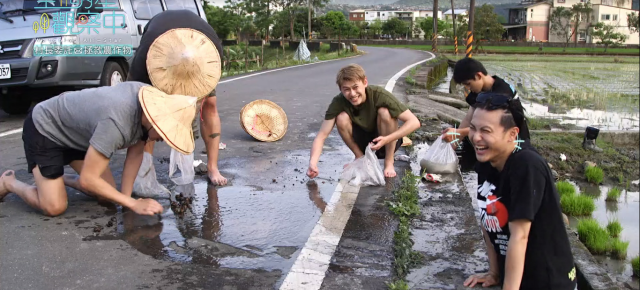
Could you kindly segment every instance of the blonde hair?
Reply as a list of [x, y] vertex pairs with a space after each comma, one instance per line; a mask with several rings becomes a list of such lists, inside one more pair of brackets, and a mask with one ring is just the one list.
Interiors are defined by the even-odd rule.
[[336, 80], [337, 86], [341, 86], [343, 81], [365, 81], [366, 77], [364, 69], [360, 65], [356, 64], [351, 64], [342, 68], [341, 68], [337, 75]]

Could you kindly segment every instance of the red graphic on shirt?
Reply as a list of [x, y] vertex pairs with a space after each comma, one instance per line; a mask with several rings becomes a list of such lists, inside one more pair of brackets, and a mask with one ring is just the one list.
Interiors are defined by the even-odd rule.
[[500, 227], [505, 227], [508, 221], [508, 213], [506, 207], [498, 200], [501, 199], [493, 195], [487, 196], [486, 209], [487, 215], [494, 216], [498, 219]]

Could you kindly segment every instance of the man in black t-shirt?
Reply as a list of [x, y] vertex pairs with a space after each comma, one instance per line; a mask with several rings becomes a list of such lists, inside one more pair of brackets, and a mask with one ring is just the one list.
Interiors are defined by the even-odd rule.
[[488, 286], [502, 284], [503, 289], [572, 290], [576, 288], [576, 273], [572, 254], [560, 207], [559, 198], [551, 171], [543, 157], [533, 148], [529, 141], [518, 138], [519, 128], [524, 120], [520, 101], [501, 94], [489, 93], [480, 93], [474, 106], [475, 110], [470, 123], [470, 139], [474, 147], [477, 159], [476, 170], [478, 177], [477, 197], [481, 218], [481, 227], [487, 247], [487, 252], [489, 259], [489, 273], [471, 275], [463, 285], [472, 287], [477, 284]]
[[[512, 98], [518, 98], [517, 92], [513, 86], [497, 76], [489, 76], [487, 71], [483, 65], [477, 60], [470, 58], [465, 58], [456, 62], [453, 78], [456, 83], [464, 85], [470, 92], [466, 97], [466, 101], [470, 106], [467, 114], [460, 124], [458, 128], [450, 128], [443, 131], [443, 140], [450, 142], [457, 138], [461, 140], [468, 136], [469, 132], [469, 123], [474, 112], [473, 106], [479, 93], [486, 92], [490, 92], [503, 94]], [[529, 138], [529, 131], [525, 122], [520, 129], [520, 138], [525, 140]], [[457, 137], [446, 133], [454, 132], [461, 134]]]
[[[167, 10], [156, 15], [149, 21], [145, 27], [138, 49], [136, 51], [130, 72], [127, 80], [152, 84], [147, 65], [147, 56], [152, 45], [159, 37], [167, 32], [175, 29], [186, 28], [195, 30], [203, 34], [214, 44], [219, 56], [222, 57], [223, 49], [221, 41], [212, 27], [202, 18], [190, 10]], [[208, 157], [208, 176], [211, 182], [218, 185], [225, 185], [228, 181], [220, 173], [218, 167], [218, 157], [221, 129], [221, 123], [217, 109], [217, 100], [215, 88], [212, 91], [208, 92], [203, 101], [199, 103], [201, 112], [200, 125], [200, 132], [203, 137]], [[152, 155], [154, 146], [153, 142], [149, 142], [144, 150]], [[197, 139], [198, 132], [194, 119], [193, 128], [194, 138]], [[178, 92], [172, 92], [175, 94], [185, 94]], [[195, 96], [199, 98], [204, 96]]]

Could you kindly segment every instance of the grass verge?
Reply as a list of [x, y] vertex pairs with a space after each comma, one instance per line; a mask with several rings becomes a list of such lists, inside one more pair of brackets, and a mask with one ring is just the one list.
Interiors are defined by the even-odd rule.
[[572, 195], [565, 195], [561, 197], [560, 201], [562, 210], [565, 214], [573, 216], [590, 216], [595, 209], [595, 201], [590, 197], [585, 195], [579, 194], [574, 194]]
[[592, 218], [589, 218], [580, 220], [577, 226], [578, 233], [580, 241], [584, 243], [587, 248], [594, 254], [604, 254], [608, 251], [609, 245], [609, 233], [599, 225], [598, 221]]
[[409, 289], [404, 279], [408, 273], [409, 268], [413, 267], [421, 263], [423, 256], [418, 252], [411, 249], [414, 243], [411, 239], [410, 225], [411, 219], [420, 214], [420, 209], [418, 205], [418, 190], [417, 183], [419, 177], [415, 175], [409, 170], [407, 170], [401, 181], [401, 186], [394, 191], [394, 201], [387, 201], [387, 206], [398, 218], [400, 222], [398, 228], [394, 234], [394, 270], [396, 278], [393, 282], [387, 283], [388, 289]]
[[631, 260], [631, 263], [633, 271], [633, 275], [637, 276], [635, 277], [640, 277], [640, 256], [637, 256]]
[[617, 202], [621, 194], [621, 190], [615, 187], [612, 187], [607, 193], [606, 201], [612, 201]]
[[607, 230], [612, 238], [618, 238], [623, 229], [620, 223], [617, 219], [615, 219], [610, 221], [609, 221], [607, 225]]
[[[637, 56], [640, 52], [640, 49], [626, 48], [608, 48], [606, 53], [604, 48], [576, 48], [568, 47], [564, 53], [562, 47], [543, 47], [543, 51], [539, 51], [539, 47], [501, 46], [482, 46], [482, 51], [480, 53], [474, 52], [474, 59], [476, 55], [480, 56], [484, 53], [515, 53], [540, 55], [549, 54], [574, 55], [594, 54], [601, 55], [633, 55]], [[399, 48], [405, 48], [418, 50], [431, 51], [431, 45], [366, 45], [369, 46]], [[454, 53], [454, 45], [438, 45], [438, 52], [443, 53]], [[464, 57], [465, 53], [459, 53], [459, 57]], [[459, 42], [459, 48], [461, 47]]]

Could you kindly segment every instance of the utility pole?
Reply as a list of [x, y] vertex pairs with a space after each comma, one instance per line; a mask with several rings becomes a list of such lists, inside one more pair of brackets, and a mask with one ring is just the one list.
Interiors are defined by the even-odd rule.
[[451, 0], [451, 5], [453, 21], [453, 25], [454, 43], [454, 50], [456, 57], [458, 54], [458, 46], [456, 28], [456, 17], [455, 13], [454, 0]]
[[466, 49], [466, 56], [470, 58], [472, 57], [473, 40], [474, 18], [475, 4], [475, 0], [470, 0], [469, 19], [469, 24], [468, 26], [469, 28], [467, 32]]
[[312, 0], [308, 0], [308, 40], [311, 40], [312, 35], [311, 34], [311, 23], [312, 19], [311, 18]]
[[432, 50], [433, 52], [437, 52], [437, 45], [438, 25], [438, 0], [434, 0], [433, 17], [433, 31], [432, 46]]

